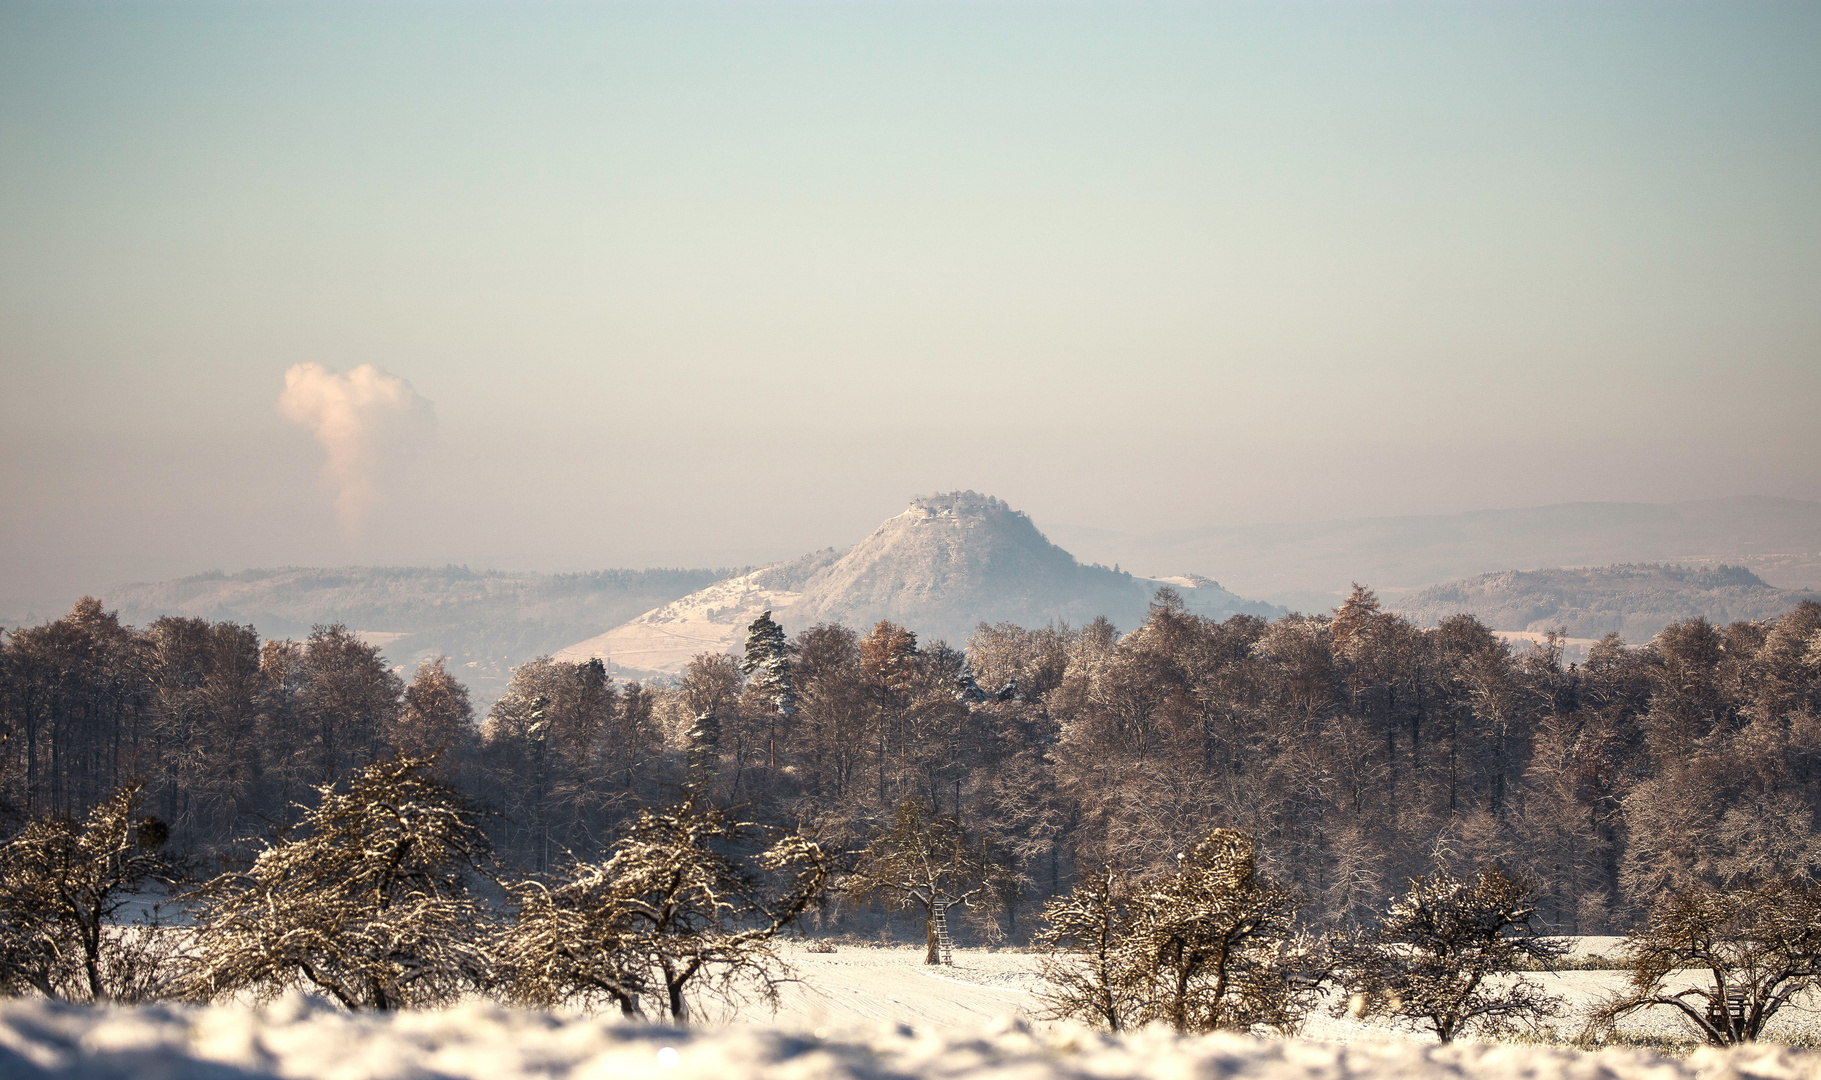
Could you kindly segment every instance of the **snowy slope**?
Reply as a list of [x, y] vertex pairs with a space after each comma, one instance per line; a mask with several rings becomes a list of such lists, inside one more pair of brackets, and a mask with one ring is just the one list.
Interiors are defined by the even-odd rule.
[[798, 601], [805, 580], [838, 558], [840, 553], [829, 549], [719, 582], [651, 610], [604, 633], [558, 650], [553, 659], [575, 664], [593, 658], [613, 661], [617, 673], [637, 676], [680, 672], [696, 654], [733, 652], [743, 647], [749, 624], [765, 610], [787, 611]]
[[1041, 626], [1057, 619], [1079, 625], [1104, 615], [1126, 632], [1138, 626], [1159, 586], [1172, 585], [1193, 613], [1221, 620], [1239, 613], [1272, 617], [1282, 611], [1241, 599], [1209, 579], [1193, 575], [1149, 580], [1099, 566], [1086, 566], [1044, 537], [1027, 516], [996, 499], [969, 491], [919, 498], [860, 543], [843, 551], [830, 550], [715, 584], [560, 651], [555, 658], [572, 663], [597, 656], [630, 673], [676, 673], [698, 653], [733, 651], [743, 646], [747, 625], [766, 609], [792, 634], [822, 622], [841, 622], [863, 631], [884, 618], [911, 628], [926, 642], [940, 638], [960, 647], [980, 622]]

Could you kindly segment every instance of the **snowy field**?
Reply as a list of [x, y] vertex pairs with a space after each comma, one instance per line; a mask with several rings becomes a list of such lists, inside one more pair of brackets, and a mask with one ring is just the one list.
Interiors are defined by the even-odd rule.
[[[1770, 1044], [1726, 1053], [1698, 1050], [1682, 1061], [1636, 1049], [1587, 1054], [1560, 1047], [1461, 1043], [1446, 1048], [1416, 1036], [1321, 1015], [1310, 1018], [1302, 1039], [1180, 1038], [1159, 1031], [1112, 1037], [1070, 1025], [1039, 1022], [1036, 957], [1021, 953], [958, 949], [955, 968], [925, 968], [920, 949], [843, 946], [831, 954], [791, 947], [785, 953], [801, 980], [785, 989], [777, 1012], [757, 1005], [705, 1018], [697, 1030], [624, 1024], [608, 1018], [518, 1012], [479, 1002], [440, 1012], [356, 1016], [314, 999], [293, 996], [263, 1009], [229, 1006], [93, 1010], [21, 999], [0, 1006], [0, 1080], [63, 1076], [82, 1080], [283, 1077], [364, 1080], [385, 1078], [743, 1080], [1117, 1080], [1430, 1080], [1694, 1080], [1821, 1080], [1821, 1055]], [[1534, 975], [1580, 1009], [1618, 985], [1622, 972], [1594, 971]], [[1685, 1035], [1667, 1015], [1634, 1029], [1636, 1034]], [[1799, 1027], [1818, 1019], [1806, 1010], [1795, 1021]]]
[[[922, 947], [841, 947], [831, 954], [812, 953], [798, 945], [785, 945], [779, 952], [797, 972], [800, 981], [783, 989], [776, 1012], [759, 1003], [708, 1018], [714, 1022], [773, 1026], [796, 1033], [840, 1029], [854, 1025], [901, 1024], [916, 1027], [975, 1027], [1003, 1017], [1015, 1017], [1042, 1028], [1042, 1005], [1036, 994], [1043, 984], [1035, 954], [957, 948], [955, 967], [924, 967]], [[1567, 1013], [1554, 1023], [1556, 1040], [1569, 1041], [1579, 1032], [1592, 1005], [1622, 989], [1627, 973], [1614, 970], [1535, 972], [1527, 976], [1567, 1002]], [[1307, 1018], [1301, 1035], [1307, 1039], [1341, 1042], [1370, 1040], [1434, 1041], [1431, 1037], [1392, 1024], [1333, 1017], [1324, 1008]], [[1670, 1010], [1658, 1009], [1627, 1017], [1619, 1026], [1619, 1034], [1640, 1039], [1691, 1040], [1693, 1031]], [[1791, 1006], [1772, 1021], [1766, 1038], [1821, 1046], [1821, 1010]], [[1622, 938], [1573, 938], [1568, 962], [1589, 956], [1615, 957]]]

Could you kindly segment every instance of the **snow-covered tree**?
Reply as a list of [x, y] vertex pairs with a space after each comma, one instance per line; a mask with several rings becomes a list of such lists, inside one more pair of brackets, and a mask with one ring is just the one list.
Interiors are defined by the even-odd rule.
[[1394, 903], [1376, 932], [1336, 949], [1336, 959], [1353, 999], [1344, 1006], [1364, 1015], [1389, 1015], [1411, 1026], [1430, 1028], [1444, 1044], [1469, 1031], [1494, 1037], [1532, 1026], [1559, 1013], [1562, 1000], [1546, 994], [1536, 982], [1510, 973], [1528, 965], [1549, 963], [1565, 951], [1564, 945], [1537, 936], [1532, 924], [1537, 912], [1533, 886], [1490, 865], [1463, 881], [1441, 866], [1426, 878], [1411, 881], [1409, 891]]
[[1290, 1033], [1313, 1004], [1314, 985], [1303, 970], [1305, 958], [1297, 948], [1294, 920], [1297, 895], [1257, 872], [1253, 839], [1237, 830], [1216, 829], [1179, 857], [1177, 869], [1139, 887], [1132, 900], [1134, 945], [1143, 976], [1143, 998], [1136, 1018], [1142, 1022], [1165, 1022], [1182, 1033], [1226, 1029], [1246, 1031], [1260, 1025]]
[[295, 987], [322, 991], [350, 1009], [388, 1010], [445, 1003], [480, 981], [486, 971], [487, 908], [469, 892], [470, 877], [490, 856], [488, 841], [466, 799], [438, 775], [432, 760], [408, 758], [375, 763], [357, 771], [345, 793], [325, 784], [317, 807], [304, 815], [298, 836], [267, 847], [246, 872], [224, 874], [201, 889], [192, 995], [208, 999], [249, 989], [265, 999]]
[[433, 662], [419, 665], [413, 682], [403, 690], [403, 708], [392, 730], [392, 742], [395, 753], [405, 756], [424, 757], [435, 755], [448, 767], [455, 767], [471, 752], [476, 733], [468, 690], [446, 670], [447, 657], [437, 657]]
[[779, 716], [788, 720], [797, 710], [797, 695], [793, 677], [789, 643], [781, 626], [771, 618], [771, 612], [767, 610], [751, 623], [740, 667], [749, 680], [749, 685], [770, 700]]
[[1310, 958], [1294, 937], [1295, 894], [1257, 874], [1252, 840], [1242, 832], [1216, 829], [1179, 858], [1176, 870], [1134, 882], [1108, 868], [1044, 910], [1045, 929], [1037, 938], [1047, 952], [1044, 964], [1052, 1015], [1103, 1024], [1115, 1030], [1150, 1022], [1165, 1022], [1182, 1033], [1227, 1029], [1245, 1031], [1261, 1026], [1293, 1032], [1314, 1002], [1316, 982], [1309, 974]]
[[753, 826], [733, 819], [697, 794], [681, 805], [664, 811], [645, 811], [604, 863], [578, 865], [565, 881], [552, 887], [536, 881], [516, 887], [518, 919], [502, 933], [499, 957], [507, 996], [521, 1003], [547, 1007], [568, 1002], [608, 1002], [630, 1016], [646, 1012], [648, 999], [657, 999], [656, 1013], [687, 1023], [704, 996], [735, 1000], [750, 992], [772, 1001], [788, 970], [769, 945], [772, 939], [824, 892], [829, 867], [820, 846], [798, 835], [786, 835], [747, 863], [724, 852], [747, 841]]
[[0, 849], [0, 993], [36, 992], [57, 999], [92, 1002], [139, 999], [157, 991], [147, 978], [163, 958], [156, 936], [112, 925], [133, 895], [168, 869], [158, 852], [168, 836], [167, 826], [153, 818], [133, 821], [141, 789], [136, 783], [119, 789], [93, 809], [80, 824], [63, 817], [37, 816]]
[[1134, 977], [1138, 970], [1133, 953], [1131, 882], [1108, 866], [1068, 894], [1052, 900], [1040, 913], [1044, 925], [1034, 939], [1041, 951], [1040, 967], [1048, 984], [1038, 995], [1046, 1001], [1052, 1019], [1080, 1019], [1120, 1032], [1130, 1023], [1141, 996]]
[[1821, 968], [1821, 888], [1782, 878], [1753, 888], [1718, 889], [1700, 885], [1664, 898], [1628, 939], [1626, 952], [1631, 968], [1630, 988], [1608, 1001], [1594, 1017], [1594, 1027], [1609, 1027], [1621, 1016], [1647, 1008], [1664, 1007], [1680, 1013], [1711, 1045], [1723, 1046], [1756, 1040], [1762, 1029], [1781, 1009], [1816, 986]]
[[900, 805], [891, 828], [877, 832], [844, 884], [845, 890], [858, 897], [879, 896], [897, 908], [920, 910], [926, 923], [926, 964], [939, 964], [940, 952], [934, 921], [936, 905], [964, 905], [984, 894], [988, 867], [979, 850], [969, 844], [957, 820], [936, 814], [924, 800], [912, 795]]

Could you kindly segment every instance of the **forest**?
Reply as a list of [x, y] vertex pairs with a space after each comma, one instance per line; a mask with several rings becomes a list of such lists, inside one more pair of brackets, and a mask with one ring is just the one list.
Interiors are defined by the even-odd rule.
[[[525, 662], [485, 717], [475, 717], [464, 686], [439, 661], [403, 676], [342, 626], [318, 626], [303, 640], [264, 640], [253, 626], [167, 616], [135, 629], [86, 598], [64, 618], [6, 634], [0, 659], [0, 840], [45, 817], [81, 818], [129, 783], [196, 873], [247, 864], [262, 844], [287, 835], [363, 768], [393, 759], [433, 757], [440, 774], [471, 801], [495, 859], [520, 875], [551, 875], [604, 858], [653, 810], [695, 795], [746, 820], [809, 837], [830, 853], [856, 853], [904, 822], [907, 806], [977, 869], [977, 894], [962, 922], [978, 942], [1030, 941], [1039, 909], [1111, 866], [1131, 875], [1164, 872], [1217, 828], [1249, 836], [1261, 870], [1288, 889], [1305, 923], [1341, 931], [1369, 925], [1414, 878], [1493, 865], [1535, 886], [1539, 922], [1558, 933], [1624, 933], [1672, 891], [1807, 876], [1821, 865], [1813, 818], [1821, 795], [1821, 604], [1806, 601], [1777, 619], [1720, 626], [1688, 619], [1637, 645], [1610, 636], [1573, 665], [1551, 643], [1515, 651], [1469, 615], [1424, 630], [1385, 610], [1359, 586], [1333, 613], [1213, 622], [1190, 614], [1167, 588], [1138, 627], [981, 625], [960, 648], [893, 626], [814, 625], [789, 638], [769, 617], [755, 621], [745, 655], [700, 655], [673, 686], [613, 681], [600, 663]], [[811, 933], [879, 932], [879, 893], [838, 891], [798, 917]]]

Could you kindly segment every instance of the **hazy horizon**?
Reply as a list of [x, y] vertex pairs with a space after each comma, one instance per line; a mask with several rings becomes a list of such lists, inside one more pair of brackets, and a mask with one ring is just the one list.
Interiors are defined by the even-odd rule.
[[1749, 494], [1821, 502], [1821, 9], [1802, 5], [945, 5], [61, 4], [0, 4], [0, 591], [21, 599], [222, 569], [284, 565], [465, 565], [533, 570], [754, 564], [857, 541], [916, 494], [968, 487], [1003, 498], [1050, 532], [1118, 534], [1605, 501], [1665, 503]]

